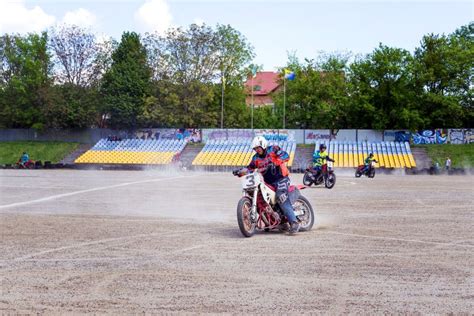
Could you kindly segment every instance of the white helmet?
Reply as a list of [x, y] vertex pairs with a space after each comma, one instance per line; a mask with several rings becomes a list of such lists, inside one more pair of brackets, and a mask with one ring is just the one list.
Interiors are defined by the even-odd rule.
[[260, 146], [261, 147], [265, 150], [267, 148], [268, 142], [265, 138], [266, 137], [261, 136], [257, 136], [253, 139], [252, 143], [252, 147], [253, 149]]

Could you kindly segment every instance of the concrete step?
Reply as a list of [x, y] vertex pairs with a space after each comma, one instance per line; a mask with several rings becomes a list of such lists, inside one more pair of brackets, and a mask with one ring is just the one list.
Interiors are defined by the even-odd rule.
[[205, 145], [202, 143], [198, 143], [196, 144], [189, 144], [185, 147], [180, 156], [179, 161], [180, 161], [182, 166], [188, 168], [192, 165], [192, 162], [202, 149]]
[[94, 146], [94, 144], [80, 144], [76, 149], [76, 150], [71, 153], [61, 160], [60, 163], [65, 164], [74, 164], [74, 161], [80, 156]]
[[412, 146], [411, 150], [416, 163], [416, 169], [420, 170], [424, 169], [428, 169], [432, 167], [432, 161], [427, 154], [425, 149], [423, 148], [413, 148]]

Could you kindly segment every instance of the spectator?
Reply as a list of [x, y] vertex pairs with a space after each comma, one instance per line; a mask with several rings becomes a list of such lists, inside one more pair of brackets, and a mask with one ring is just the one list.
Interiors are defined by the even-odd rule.
[[23, 153], [18, 162], [19, 167], [24, 168], [28, 168], [31, 162], [29, 156], [27, 152], [23, 152]]
[[433, 168], [434, 174], [439, 174], [440, 172], [440, 164], [436, 161], [434, 164]]
[[448, 156], [445, 163], [446, 172], [447, 170], [448, 172], [451, 168], [451, 163], [452, 163], [450, 158]]

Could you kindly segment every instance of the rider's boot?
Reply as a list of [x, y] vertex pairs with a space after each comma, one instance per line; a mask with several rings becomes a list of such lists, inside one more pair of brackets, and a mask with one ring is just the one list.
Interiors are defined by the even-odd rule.
[[289, 232], [290, 234], [294, 234], [298, 232], [300, 228], [300, 225], [298, 221], [294, 221], [293, 223], [292, 221]]

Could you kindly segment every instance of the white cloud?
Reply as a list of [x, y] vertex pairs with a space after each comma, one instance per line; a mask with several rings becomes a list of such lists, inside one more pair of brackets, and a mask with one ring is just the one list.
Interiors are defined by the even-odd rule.
[[54, 24], [56, 20], [54, 16], [46, 14], [38, 5], [32, 8], [27, 8], [23, 0], [19, 0], [14, 2], [6, 1], [0, 2], [0, 34], [7, 33], [16, 33], [39, 32], [46, 30], [50, 26]]
[[144, 4], [135, 12], [135, 19], [138, 23], [140, 27], [144, 31], [149, 31], [151, 32], [156, 31], [159, 33], [164, 33], [170, 26], [171, 28], [172, 16], [168, 4], [165, 0], [146, 0]]
[[74, 11], [70, 11], [65, 14], [62, 20], [62, 23], [70, 25], [75, 25], [77, 26], [86, 28], [91, 27], [95, 25], [97, 20], [96, 16], [87, 10], [82, 8], [80, 8]]

